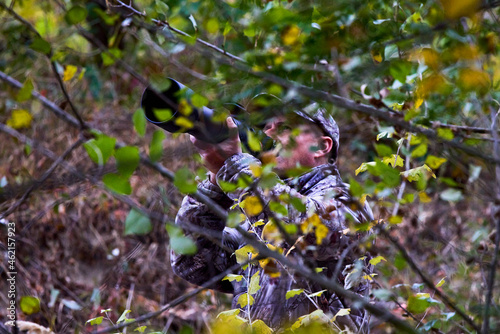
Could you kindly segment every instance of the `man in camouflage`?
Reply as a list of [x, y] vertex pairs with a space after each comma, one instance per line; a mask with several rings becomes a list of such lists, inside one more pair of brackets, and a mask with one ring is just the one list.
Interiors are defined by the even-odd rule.
[[[363, 234], [354, 232], [346, 233], [351, 225], [373, 220], [371, 209], [367, 206], [355, 210], [347, 188], [340, 178], [336, 164], [339, 142], [338, 124], [322, 109], [293, 112], [294, 117], [279, 116], [269, 121], [263, 131], [278, 143], [275, 159], [275, 172], [284, 179], [287, 171], [298, 166], [309, 168], [307, 172], [297, 177], [286, 179], [263, 192], [259, 186], [226, 193], [217, 185], [222, 181], [234, 183], [245, 174], [255, 179], [251, 171], [262, 163], [251, 155], [242, 153], [235, 123], [229, 117], [227, 123], [232, 133], [230, 138], [216, 146], [191, 138], [210, 173], [210, 178], [199, 184], [200, 190], [229, 212], [236, 202], [248, 196], [257, 195], [267, 203], [285, 198], [298, 198], [305, 207], [300, 210], [289, 201], [285, 203], [288, 214], [282, 219], [285, 224], [295, 224], [304, 235], [293, 247], [282, 240], [279, 245], [289, 257], [298, 257], [299, 248], [328, 278], [335, 274], [338, 283], [364, 297], [369, 297], [369, 283], [361, 277], [372, 272], [366, 254], [361, 254], [357, 246]], [[242, 309], [250, 314], [250, 319], [260, 319], [274, 329], [292, 324], [300, 317], [320, 309], [327, 315], [334, 316], [340, 309], [351, 308], [350, 315], [337, 317], [335, 327], [362, 333], [368, 332], [368, 313], [340, 296], [328, 291], [312, 298], [306, 295], [323, 290], [320, 286], [295, 275], [282, 265], [275, 263], [274, 271], [255, 264], [239, 270], [239, 274], [249, 278], [260, 270], [260, 288], [254, 295], [254, 305]], [[194, 255], [172, 254], [172, 268], [177, 275], [194, 284], [200, 285], [237, 263], [233, 252], [246, 245], [245, 239], [234, 229], [229, 227], [204, 204], [186, 195], [176, 218], [176, 224], [184, 228], [187, 234], [192, 234], [196, 241], [198, 252]], [[222, 280], [213, 285], [213, 289], [233, 294], [233, 308], [238, 308], [238, 297], [248, 290], [245, 280], [235, 281]], [[269, 218], [267, 207], [255, 216], [246, 215], [246, 221], [240, 226], [260, 237], [264, 225], [254, 223], [258, 221], [267, 222]], [[199, 234], [189, 232], [189, 226], [195, 226], [218, 236], [224, 247], [215, 244]], [[285, 294], [292, 289], [302, 289], [306, 292], [287, 299]], [[319, 235], [319, 225], [326, 230], [324, 235]], [[341, 269], [335, 268], [341, 260]]]

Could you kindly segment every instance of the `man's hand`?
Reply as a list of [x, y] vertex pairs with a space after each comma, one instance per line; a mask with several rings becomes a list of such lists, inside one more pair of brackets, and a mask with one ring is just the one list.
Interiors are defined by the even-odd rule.
[[226, 159], [234, 155], [242, 152], [238, 133], [238, 129], [232, 118], [228, 117], [226, 120], [229, 130], [229, 138], [217, 144], [212, 144], [199, 140], [192, 136], [191, 137], [192, 142], [201, 156], [205, 166], [210, 172], [210, 179], [212, 183], [216, 184], [215, 176], [224, 163]]

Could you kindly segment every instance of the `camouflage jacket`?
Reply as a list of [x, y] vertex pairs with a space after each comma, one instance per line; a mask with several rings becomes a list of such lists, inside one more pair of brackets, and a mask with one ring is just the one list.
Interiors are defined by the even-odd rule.
[[[287, 224], [301, 224], [314, 213], [321, 217], [321, 222], [329, 229], [319, 247], [313, 232], [304, 236], [304, 241], [313, 247], [307, 247], [306, 256], [311, 257], [317, 266], [323, 268], [322, 273], [331, 277], [335, 271], [338, 259], [343, 258], [342, 266], [337, 277], [338, 283], [364, 297], [369, 297], [369, 283], [360, 277], [371, 271], [366, 254], [359, 254], [356, 240], [363, 236], [359, 233], [347, 234], [343, 233], [349, 226], [348, 216], [352, 217], [351, 221], [357, 223], [374, 220], [370, 208], [366, 206], [360, 210], [353, 210], [347, 187], [341, 180], [335, 165], [328, 164], [316, 167], [302, 176], [279, 183], [268, 191], [257, 190], [267, 202], [285, 193], [298, 198], [305, 204], [306, 210], [299, 211], [292, 205], [287, 206], [288, 216], [282, 220]], [[319, 307], [328, 315], [333, 316], [342, 308], [352, 308], [349, 316], [338, 317], [336, 323], [341, 328], [347, 328], [363, 333], [368, 332], [368, 316], [364, 310], [355, 308], [350, 301], [328, 291], [317, 297], [309, 298], [303, 293], [286, 300], [286, 292], [292, 289], [303, 289], [310, 294], [322, 290], [320, 286], [294, 275], [282, 266], [276, 266], [281, 272], [279, 276], [271, 275], [257, 266], [248, 266], [247, 270], [240, 269], [239, 273], [249, 278], [259, 269], [261, 273], [260, 278], [260, 289], [254, 296], [254, 304], [250, 307], [251, 319], [261, 319], [272, 328], [276, 328], [291, 324], [301, 316], [311, 313]], [[171, 263], [174, 271], [177, 275], [194, 284], [200, 285], [236, 263], [236, 258], [231, 250], [237, 250], [246, 244], [242, 236], [234, 229], [225, 226], [225, 222], [212, 213], [209, 207], [186, 195], [176, 218], [176, 224], [184, 228], [187, 234], [192, 234], [196, 241], [198, 249], [196, 255], [181, 255], [172, 253]], [[249, 166], [260, 163], [257, 159], [247, 154], [237, 154], [227, 160], [217, 175], [218, 179], [228, 182], [234, 182], [243, 174], [252, 175]], [[224, 193], [219, 187], [206, 180], [199, 185], [199, 189], [228, 211], [234, 204], [236, 199], [246, 196], [242, 191]], [[224, 280], [215, 284], [212, 288], [234, 295], [232, 308], [237, 308], [238, 297], [248, 291], [244, 280], [231, 282]], [[188, 232], [188, 225], [194, 225], [218, 235], [226, 249], [224, 250], [204, 237]], [[258, 220], [267, 220], [266, 210], [256, 217], [248, 217], [242, 227], [262, 234], [262, 226], [251, 226]], [[289, 245], [283, 242], [282, 246], [285, 250], [290, 249]], [[350, 272], [357, 273], [346, 279]], [[292, 251], [289, 256], [299, 256]]]

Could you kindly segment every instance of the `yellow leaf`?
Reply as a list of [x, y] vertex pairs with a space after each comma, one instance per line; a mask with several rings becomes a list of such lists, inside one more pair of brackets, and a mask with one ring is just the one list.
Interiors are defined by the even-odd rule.
[[286, 296], [286, 298], [287, 300], [291, 298], [304, 292], [304, 289], [294, 289], [287, 291]]
[[325, 225], [320, 223], [320, 224], [316, 226], [315, 233], [315, 234], [317, 240], [317, 244], [320, 245], [325, 237], [326, 237], [329, 231], [329, 230]]
[[347, 309], [340, 309], [335, 315], [332, 320], [333, 322], [337, 320], [335, 319], [340, 316], [344, 316], [349, 315], [351, 310], [350, 308], [345, 308]]
[[479, 0], [440, 0], [443, 7], [445, 15], [448, 19], [457, 19], [464, 16], [470, 16], [474, 14], [479, 8], [481, 3]]
[[258, 197], [254, 196], [247, 196], [241, 204], [241, 206], [244, 210], [247, 215], [252, 216], [256, 216], [260, 214], [263, 210], [263, 208], [261, 203]]
[[257, 178], [261, 177], [262, 173], [262, 169], [261, 165], [257, 164], [251, 164], [249, 167], [251, 171], [253, 176]]
[[300, 225], [302, 233], [308, 233], [312, 231], [313, 227], [317, 226], [322, 223], [318, 215], [316, 214], [314, 214], [308, 218], [303, 222]]
[[193, 109], [186, 99], [181, 99], [178, 105], [178, 109], [181, 114], [185, 116], [189, 116], [192, 113]]
[[264, 227], [262, 231], [261, 238], [267, 241], [273, 242], [274, 243], [282, 241], [283, 238], [278, 228], [274, 222], [270, 221], [264, 226]]
[[447, 159], [439, 157], [433, 156], [434, 155], [429, 155], [426, 159], [425, 163], [430, 167], [430, 168], [435, 169], [439, 168], [443, 163], [447, 161]]
[[423, 191], [419, 193], [419, 199], [421, 203], [427, 203], [431, 202], [432, 199], [424, 192]]
[[243, 276], [242, 275], [228, 274], [222, 280], [222, 281], [227, 280], [230, 282], [235, 281], [240, 282], [243, 278]]
[[251, 324], [252, 332], [254, 334], [272, 334], [273, 332], [273, 330], [266, 325], [262, 320], [256, 320]]
[[458, 78], [458, 83], [459, 87], [465, 91], [474, 91], [482, 95], [486, 94], [491, 86], [491, 82], [488, 74], [482, 70], [466, 68], [459, 71]]
[[64, 71], [63, 76], [63, 81], [68, 81], [72, 79], [76, 73], [78, 69], [76, 66], [71, 65], [67, 65]]
[[384, 157], [383, 159], [383, 163], [387, 164], [386, 165], [390, 164], [393, 168], [396, 166], [398, 166], [403, 167], [404, 163], [404, 159], [401, 156], [393, 154], [392, 155], [391, 157]]
[[383, 256], [378, 256], [374, 258], [372, 258], [369, 262], [370, 264], [375, 266], [376, 265], [382, 261], [388, 262], [387, 261]]
[[236, 316], [242, 311], [239, 309], [234, 309], [230, 310], [221, 312], [217, 315], [217, 319], [226, 320], [229, 318], [231, 318]]
[[442, 278], [436, 285], [437, 288], [441, 287], [445, 282], [445, 280], [446, 276]]
[[254, 302], [254, 298], [250, 295], [247, 293], [240, 295], [237, 301], [237, 305], [238, 303], [242, 308], [248, 305], [252, 306]]
[[248, 293], [252, 295], [256, 293], [260, 290], [261, 286], [259, 285], [260, 281], [260, 271], [258, 271], [253, 275], [252, 275], [249, 286], [248, 287]]
[[417, 98], [426, 99], [431, 93], [445, 93], [449, 87], [445, 79], [442, 75], [438, 74], [433, 74], [425, 78], [420, 81], [417, 86], [416, 93]]
[[425, 48], [420, 52], [422, 52], [422, 56], [426, 65], [435, 70], [439, 67], [439, 61], [440, 57], [438, 53], [434, 50], [429, 48]]
[[365, 205], [365, 203], [367, 199], [367, 197], [372, 197], [368, 194], [363, 194], [360, 199], [360, 203], [361, 205]]
[[259, 253], [255, 250], [255, 248], [250, 245], [246, 245], [241, 248], [235, 251], [234, 253], [236, 257], [238, 263], [240, 263], [240, 264], [249, 260], [249, 256], [248, 253], [251, 253], [253, 258], [253, 254], [254, 255]]
[[291, 26], [286, 27], [281, 36], [283, 44], [289, 46], [295, 44], [298, 40], [300, 33], [300, 29], [295, 25], [291, 25]]
[[381, 63], [383, 60], [382, 56], [379, 52], [372, 50], [371, 53], [372, 59], [373, 59], [375, 63]]
[[191, 129], [194, 125], [194, 123], [190, 120], [188, 118], [182, 117], [177, 117], [174, 123], [180, 127], [186, 129]]
[[83, 68], [80, 73], [78, 77], [78, 80], [81, 80], [83, 77], [86, 71], [86, 68]]
[[394, 224], [394, 225], [402, 223], [403, 219], [403, 217], [396, 215], [397, 216], [392, 216], [389, 218], [389, 222], [390, 224]]
[[419, 109], [422, 104], [423, 104], [424, 100], [420, 98], [417, 98], [415, 102], [414, 107], [415, 109]]
[[11, 127], [15, 129], [28, 128], [30, 127], [32, 119], [33, 119], [32, 115], [26, 110], [22, 109], [17, 109], [12, 111], [12, 113], [11, 117], [7, 120], [6, 124]]

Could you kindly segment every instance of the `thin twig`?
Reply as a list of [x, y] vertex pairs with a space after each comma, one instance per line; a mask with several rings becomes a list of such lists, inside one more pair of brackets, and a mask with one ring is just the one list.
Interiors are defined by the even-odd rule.
[[[201, 39], [196, 38], [196, 42], [197, 42], [230, 58], [230, 59], [242, 62], [245, 62], [244, 59], [227, 52], [224, 50], [216, 46]], [[176, 33], [184, 37], [193, 38], [193, 37], [183, 31], [182, 31], [171, 26], [168, 22], [155, 19], [151, 20], [158, 25], [163, 26]], [[131, 11], [136, 15], [142, 17], [147, 16], [133, 7], [119, 0], [116, 1], [123, 7]]]
[[[35, 182], [30, 186], [19, 200], [6, 211], [0, 215], [0, 220], [6, 217], [18, 209], [21, 204], [28, 198], [31, 193], [43, 184], [49, 177], [53, 172], [70, 153], [75, 149], [81, 145], [84, 141], [81, 136], [77, 141], [70, 146], [60, 157], [58, 157], [45, 173], [44, 173], [40, 179]], [[0, 123], [0, 130], [4, 130], [6, 126]]]
[[402, 255], [415, 273], [420, 277], [425, 285], [433, 291], [435, 292], [439, 299], [441, 299], [445, 305], [451, 308], [475, 330], [479, 333], [480, 329], [477, 324], [445, 295], [437, 288], [435, 286], [431, 280], [427, 277], [413, 260], [408, 253], [401, 243], [389, 234], [383, 227], [378, 228], [378, 231], [396, 247], [400, 251]]

